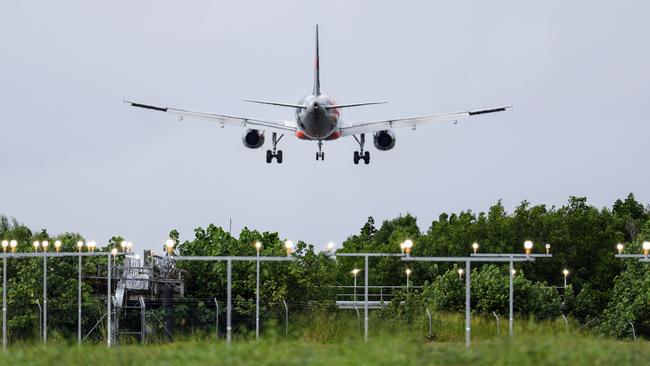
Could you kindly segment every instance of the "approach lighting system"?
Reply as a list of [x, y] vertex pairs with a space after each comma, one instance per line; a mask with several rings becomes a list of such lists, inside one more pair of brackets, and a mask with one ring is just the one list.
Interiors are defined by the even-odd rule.
[[479, 249], [479, 244], [476, 242], [475, 241], [472, 245], [472, 247], [474, 254], [476, 254], [478, 249]]
[[550, 252], [551, 245], [548, 243], [545, 244], [546, 253], [547, 255], [551, 253]]
[[84, 244], [83, 241], [78, 241], [76, 244], [78, 251], [81, 252], [83, 248]]
[[459, 276], [459, 278], [463, 278], [462, 277], [464, 273], [464, 270], [461, 268], [460, 267], [457, 271], [457, 272]]
[[41, 244], [43, 251], [44, 252], [46, 252], [49, 245], [49, 242], [45, 240]]
[[334, 250], [335, 244], [332, 242], [328, 242], [326, 246], [328, 252], [332, 253]]
[[2, 243], [2, 249], [5, 254], [9, 245], [9, 241], [7, 240], [3, 240]]
[[262, 243], [258, 241], [256, 241], [254, 245], [255, 248], [258, 254], [259, 254], [260, 251], [262, 247]]
[[60, 252], [60, 251], [62, 244], [60, 240], [56, 240], [54, 244], [55, 250], [56, 252]]
[[39, 252], [38, 251], [40, 247], [40, 243], [39, 241], [35, 241], [34, 240], [33, 245], [35, 252]]
[[11, 240], [10, 242], [10, 246], [12, 253], [15, 253], [17, 245], [17, 241], [15, 240]]

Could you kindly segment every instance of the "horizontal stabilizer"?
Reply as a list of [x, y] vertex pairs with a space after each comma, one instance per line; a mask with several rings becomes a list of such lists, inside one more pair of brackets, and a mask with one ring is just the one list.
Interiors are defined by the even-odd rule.
[[293, 108], [304, 108], [304, 106], [298, 104], [282, 103], [265, 101], [255, 100], [249, 100], [247, 99], [243, 101], [254, 103], [270, 105], [277, 106]]
[[372, 105], [383, 104], [388, 103], [385, 101], [379, 101], [377, 102], [365, 102], [361, 103], [343, 104], [326, 106], [327, 109], [338, 109], [342, 108], [355, 107]]

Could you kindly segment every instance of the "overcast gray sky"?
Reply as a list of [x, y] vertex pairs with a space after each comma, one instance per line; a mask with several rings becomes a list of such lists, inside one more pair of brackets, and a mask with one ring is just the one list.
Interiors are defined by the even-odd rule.
[[[417, 216], [422, 231], [443, 211], [484, 210], [501, 198], [509, 211], [522, 200], [560, 206], [572, 195], [587, 195], [593, 205], [604, 206], [633, 191], [642, 202], [650, 202], [648, 103], [650, 99], [650, 5], [644, 1], [451, 1], [447, 2], [307, 1], [156, 1], [5, 1], [0, 4], [0, 141], [0, 212], [15, 217], [34, 229], [46, 228], [52, 233], [75, 231], [103, 243], [113, 234], [125, 236], [141, 248], [157, 248], [176, 227], [184, 239], [192, 237], [194, 228], [212, 223], [226, 227], [231, 216], [235, 233], [245, 226], [320, 245], [332, 240], [339, 243], [359, 229], [370, 214], [379, 221], [409, 212]], [[266, 165], [264, 149], [248, 150], [241, 144], [242, 129], [186, 119], [182, 124], [172, 116], [123, 106], [122, 98], [205, 111], [278, 120], [293, 118], [292, 110], [242, 103], [246, 97], [293, 103], [312, 90], [313, 27], [318, 22], [321, 32], [321, 83], [323, 91], [342, 103], [387, 99], [390, 104], [343, 110], [345, 121], [363, 121], [455, 111], [515, 102], [512, 111], [450, 123], [397, 130], [397, 147], [385, 153], [371, 148], [372, 164], [353, 166], [354, 139], [346, 138], [325, 144], [326, 161], [315, 162], [316, 143], [287, 138], [281, 142], [285, 163]]]

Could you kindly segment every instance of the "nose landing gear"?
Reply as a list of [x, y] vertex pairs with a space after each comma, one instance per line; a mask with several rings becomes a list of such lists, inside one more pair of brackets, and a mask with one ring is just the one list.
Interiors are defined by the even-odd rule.
[[282, 150], [277, 150], [277, 145], [284, 135], [284, 134], [280, 135], [279, 139], [276, 132], [272, 132], [272, 141], [273, 149], [271, 150], [267, 150], [266, 153], [266, 161], [267, 163], [271, 163], [275, 157], [278, 164], [281, 164], [283, 160], [283, 154]]
[[358, 165], [360, 160], [363, 160], [366, 165], [370, 163], [370, 154], [368, 151], [364, 151], [365, 139], [365, 134], [361, 134], [359, 139], [355, 136], [353, 136], [358, 143], [360, 148], [360, 151], [355, 151], [353, 157], [353, 161], [355, 165]]
[[318, 152], [316, 152], [316, 159], [317, 161], [320, 160], [324, 161], [325, 155], [323, 151], [322, 153], [322, 144], [323, 146], [322, 140], [318, 140]]

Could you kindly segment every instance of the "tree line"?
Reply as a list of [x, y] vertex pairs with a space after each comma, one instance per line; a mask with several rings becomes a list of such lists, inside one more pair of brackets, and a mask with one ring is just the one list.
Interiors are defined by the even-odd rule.
[[[562, 206], [533, 205], [524, 200], [510, 213], [499, 200], [486, 212], [463, 211], [458, 213], [443, 213], [423, 231], [414, 216], [407, 214], [378, 224], [370, 216], [357, 234], [350, 235], [338, 248], [338, 252], [399, 252], [399, 244], [408, 238], [414, 242], [412, 256], [465, 256], [472, 252], [471, 244], [478, 241], [481, 252], [521, 253], [524, 240], [532, 240], [538, 253], [544, 252], [543, 244], [550, 243], [553, 257], [531, 263], [517, 263], [515, 281], [515, 312], [521, 316], [552, 317], [565, 314], [585, 323], [593, 322], [601, 333], [618, 336], [626, 335], [628, 321], [633, 321], [639, 333], [650, 334], [650, 270], [636, 260], [621, 260], [614, 257], [616, 243], [624, 243], [626, 252], [641, 253], [641, 241], [650, 240], [650, 210], [630, 194], [626, 198], [616, 200], [611, 207], [598, 208], [588, 203], [586, 197], [572, 197]], [[339, 285], [352, 285], [352, 268], [363, 269], [363, 258], [335, 257], [326, 251], [317, 250], [315, 244], [298, 241], [291, 255], [297, 259], [293, 262], [263, 263], [261, 267], [261, 296], [264, 308], [271, 308], [284, 300], [311, 307], [334, 305]], [[404, 285], [406, 267], [412, 270], [411, 283], [419, 291], [397, 291], [396, 299], [385, 312], [389, 315], [405, 315], [404, 307], [442, 311], [460, 311], [464, 303], [464, 281], [460, 279], [455, 264], [403, 262], [395, 258], [371, 258], [369, 276], [370, 285]], [[261, 255], [286, 255], [283, 238], [276, 232], [261, 232], [245, 228], [235, 237], [219, 226], [196, 227], [193, 238], [181, 238], [176, 230], [169, 231], [179, 255], [255, 255], [254, 242], [262, 242]], [[13, 335], [27, 338], [35, 336], [38, 329], [37, 314], [31, 307], [42, 294], [40, 260], [10, 260], [8, 270], [9, 328]], [[478, 313], [508, 313], [508, 265], [475, 265], [472, 275], [472, 307]], [[74, 334], [76, 327], [76, 260], [52, 260], [48, 291], [51, 303], [66, 308], [53, 318], [57, 329]], [[204, 307], [213, 298], [225, 298], [225, 264], [216, 262], [178, 262], [177, 269], [185, 275], [185, 297]], [[85, 240], [78, 232], [51, 235], [45, 230], [33, 231], [16, 220], [0, 215], [0, 239], [18, 240], [18, 251], [31, 251], [33, 240], [62, 240], [64, 250], [75, 251], [77, 240]], [[255, 262], [234, 262], [233, 267], [233, 291], [235, 311], [241, 316], [253, 316], [255, 303]], [[84, 302], [99, 316], [105, 290], [99, 282], [86, 281], [83, 288]], [[84, 259], [84, 273], [99, 273], [106, 265], [106, 258]], [[101, 250], [107, 251], [119, 245], [122, 238], [115, 234]], [[569, 269], [567, 289], [563, 285], [563, 269]], [[178, 307], [197, 316], [196, 308]], [[363, 285], [364, 275], [359, 275], [358, 285]]]

